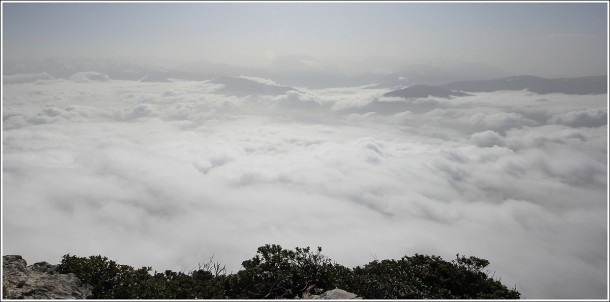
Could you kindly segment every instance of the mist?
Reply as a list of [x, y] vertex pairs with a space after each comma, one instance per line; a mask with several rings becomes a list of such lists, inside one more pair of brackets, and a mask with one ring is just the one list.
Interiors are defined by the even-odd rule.
[[378, 259], [395, 259], [416, 253], [438, 255], [451, 260], [458, 253], [485, 258], [491, 262], [490, 270], [508, 287], [516, 286], [526, 299], [607, 299], [608, 235], [608, 178], [607, 3], [496, 4], [368, 3], [331, 4], [259, 3], [31, 4], [3, 3], [2, 126], [2, 254], [20, 254], [30, 262], [59, 262], [62, 255], [102, 255], [132, 267], [151, 266], [157, 270], [189, 270], [213, 257], [234, 272], [262, 245], [275, 242], [286, 248], [322, 246], [324, 255], [350, 268]]
[[[204, 61], [247, 67], [289, 67], [295, 63], [327, 71], [337, 67], [367, 71], [388, 69], [431, 60], [454, 61], [486, 64], [513, 74], [531, 74], [550, 77], [569, 77], [606, 74], [607, 11], [604, 3], [558, 3], [552, 4], [530, 3], [517, 4], [463, 3], [448, 4], [422, 3], [334, 3], [326, 4], [304, 3], [152, 3], [146, 4], [78, 3], [74, 4], [60, 3], [37, 4], [5, 3], [3, 7], [3, 28], [6, 41], [3, 54], [6, 61], [62, 56], [85, 57], [121, 57], [171, 65]], [[309, 59], [286, 62], [282, 57], [293, 55], [304, 56]]]

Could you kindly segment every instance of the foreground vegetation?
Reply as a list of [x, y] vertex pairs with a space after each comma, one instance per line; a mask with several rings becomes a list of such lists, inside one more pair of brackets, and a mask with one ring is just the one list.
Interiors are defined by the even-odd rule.
[[458, 256], [449, 263], [437, 256], [416, 255], [398, 260], [373, 261], [361, 267], [348, 268], [332, 261], [321, 253], [320, 247], [313, 251], [309, 247], [287, 250], [278, 245], [266, 245], [258, 248], [256, 256], [242, 263], [243, 269], [234, 274], [227, 274], [224, 266], [212, 261], [188, 273], [168, 271], [153, 273], [151, 267], [134, 268], [127, 265], [122, 265], [101, 256], [80, 257], [65, 255], [57, 269], [62, 273], [74, 273], [82, 281], [93, 287], [91, 299], [286, 299], [299, 298], [306, 294], [318, 294], [331, 289], [340, 288], [369, 299], [517, 299], [521, 296], [517, 290], [508, 288], [482, 271], [490, 262], [486, 260], [474, 257]]

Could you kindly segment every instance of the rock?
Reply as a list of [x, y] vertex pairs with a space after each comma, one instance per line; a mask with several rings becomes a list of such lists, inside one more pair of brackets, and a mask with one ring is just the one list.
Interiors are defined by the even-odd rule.
[[39, 262], [27, 267], [27, 263], [20, 255], [8, 255], [3, 257], [3, 298], [8, 299], [84, 299], [92, 294], [90, 286], [84, 284], [73, 274], [61, 274], [57, 272], [57, 266], [44, 262]]
[[56, 273], [57, 265], [52, 265], [47, 262], [43, 261], [44, 262], [38, 262], [30, 266], [31, 269], [39, 272], [51, 274], [52, 275]]
[[327, 299], [340, 300], [359, 299], [363, 299], [363, 297], [359, 297], [359, 296], [353, 293], [348, 292], [344, 290], [336, 288], [337, 289], [330, 290], [323, 293], [319, 295], [312, 295], [307, 299]]

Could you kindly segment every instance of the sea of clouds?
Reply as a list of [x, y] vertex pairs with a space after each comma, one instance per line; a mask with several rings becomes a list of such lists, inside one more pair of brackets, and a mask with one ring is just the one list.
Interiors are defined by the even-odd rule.
[[[489, 272], [510, 288], [516, 285], [523, 298], [606, 298], [607, 284], [607, 95], [539, 95], [525, 91], [483, 93], [452, 99], [431, 98], [408, 100], [381, 97], [387, 90], [364, 86], [314, 90], [303, 88], [280, 95], [238, 97], [219, 93], [223, 85], [192, 81], [159, 83], [111, 80], [101, 73], [78, 73], [66, 81], [43, 74], [10, 76], [3, 84], [3, 254], [20, 254], [31, 263], [39, 261], [59, 262], [62, 255], [103, 255], [127, 265], [189, 271], [212, 257], [234, 272], [262, 245], [276, 242], [284, 247], [321, 246], [325, 255], [350, 268], [377, 259], [398, 258], [416, 253], [435, 254], [451, 261], [457, 253], [490, 259]], [[372, 102], [405, 102], [400, 112], [362, 112], [354, 109]]]

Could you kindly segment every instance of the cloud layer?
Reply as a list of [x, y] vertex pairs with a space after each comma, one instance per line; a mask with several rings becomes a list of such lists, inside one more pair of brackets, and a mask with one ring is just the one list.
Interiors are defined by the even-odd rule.
[[457, 253], [474, 255], [491, 260], [491, 268], [509, 288], [516, 285], [526, 298], [604, 298], [607, 290], [607, 95], [571, 96], [556, 94], [542, 96], [527, 92], [482, 93], [451, 99], [426, 98], [399, 103], [400, 112], [389, 112], [373, 102], [402, 102], [381, 96], [388, 91], [365, 86], [312, 90], [288, 91], [279, 95], [237, 96], [223, 92], [226, 87], [212, 82], [188, 82], [150, 83], [112, 80], [100, 73], [81, 73], [68, 80], [52, 80], [43, 75], [14, 76], [4, 84], [3, 115], [3, 254], [18, 253], [33, 261], [58, 261], [66, 252], [82, 256], [101, 254], [133, 266], [150, 265], [157, 269], [190, 269], [212, 256], [237, 272], [241, 261], [253, 256], [258, 245], [278, 243], [285, 247], [322, 246], [325, 254], [340, 263], [353, 267], [376, 259], [397, 258], [415, 253], [438, 254], [449, 260]]

